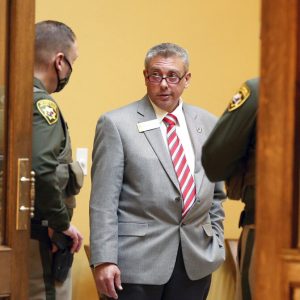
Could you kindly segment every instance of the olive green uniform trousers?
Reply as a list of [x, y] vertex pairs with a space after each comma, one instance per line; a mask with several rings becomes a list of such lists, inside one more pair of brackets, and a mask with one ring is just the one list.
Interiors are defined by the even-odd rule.
[[239, 272], [237, 272], [236, 289], [236, 300], [249, 300], [253, 299], [254, 289], [254, 273], [255, 275], [254, 266], [253, 251], [255, 234], [255, 230], [254, 225], [245, 225], [242, 231], [239, 242], [238, 251], [238, 266]]
[[72, 300], [72, 286], [71, 269], [66, 280], [62, 283], [55, 281], [52, 277], [52, 272], [51, 268], [52, 264], [52, 258], [53, 254], [51, 252], [48, 244], [34, 239], [30, 239], [30, 247], [29, 270], [29, 300]]

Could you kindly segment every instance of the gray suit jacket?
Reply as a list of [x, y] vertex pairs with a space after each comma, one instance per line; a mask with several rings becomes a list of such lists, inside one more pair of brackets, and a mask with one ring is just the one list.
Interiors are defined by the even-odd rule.
[[223, 184], [210, 182], [204, 172], [201, 162], [201, 150], [204, 142], [215, 124], [215, 117], [199, 108], [184, 104], [183, 109], [195, 153], [195, 180], [197, 195], [196, 201], [184, 219], [181, 218], [182, 204], [180, 189], [168, 150], [163, 140], [160, 128], [139, 133], [137, 123], [155, 119], [156, 115], [146, 95], [142, 100], [103, 115], [98, 121], [94, 143], [92, 171], [92, 188], [90, 204], [90, 217], [91, 233], [90, 237], [91, 255], [91, 264], [109, 262], [117, 264], [121, 271], [121, 281], [127, 283], [164, 285], [169, 279], [173, 270], [180, 241], [187, 275], [193, 280], [202, 278], [214, 271], [225, 259], [223, 231], [223, 221], [224, 215], [222, 204], [224, 197]]

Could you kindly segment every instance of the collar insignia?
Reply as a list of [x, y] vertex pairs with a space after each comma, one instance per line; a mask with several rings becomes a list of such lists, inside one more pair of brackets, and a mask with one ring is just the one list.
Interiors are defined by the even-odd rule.
[[37, 102], [37, 107], [42, 116], [45, 118], [49, 125], [51, 125], [57, 122], [58, 118], [58, 108], [55, 102], [51, 100], [47, 99], [43, 99], [38, 101]]
[[249, 97], [251, 93], [249, 88], [245, 82], [240, 88], [237, 93], [233, 96], [231, 102], [229, 103], [228, 110], [229, 112], [234, 110], [238, 108], [242, 105], [244, 104], [244, 103]]

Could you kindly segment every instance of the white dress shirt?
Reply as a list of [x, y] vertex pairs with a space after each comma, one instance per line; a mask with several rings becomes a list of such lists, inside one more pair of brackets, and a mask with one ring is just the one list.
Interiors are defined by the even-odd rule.
[[[182, 107], [183, 102], [180, 98], [179, 106], [178, 104], [177, 108], [171, 113], [177, 117], [178, 122], [176, 125], [176, 131], [179, 138], [183, 147], [184, 151], [187, 161], [189, 167], [192, 175], [194, 176], [195, 162], [195, 155], [193, 147], [188, 130], [185, 118]], [[167, 125], [163, 122], [163, 118], [169, 113], [161, 109], [152, 102], [150, 98], [149, 98], [152, 105], [154, 109], [156, 116], [160, 123], [160, 127], [165, 144], [169, 152], [168, 144], [167, 139]]]

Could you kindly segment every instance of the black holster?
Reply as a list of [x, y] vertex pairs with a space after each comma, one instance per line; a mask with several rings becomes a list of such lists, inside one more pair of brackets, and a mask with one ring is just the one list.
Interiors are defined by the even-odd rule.
[[56, 280], [60, 282], [64, 282], [68, 275], [68, 274], [73, 262], [73, 253], [70, 252], [71, 247], [73, 242], [71, 238], [68, 236], [60, 232], [54, 232], [53, 236], [52, 237], [52, 243], [53, 243], [58, 247], [58, 251], [54, 253], [53, 257], [52, 270], [55, 281]]

